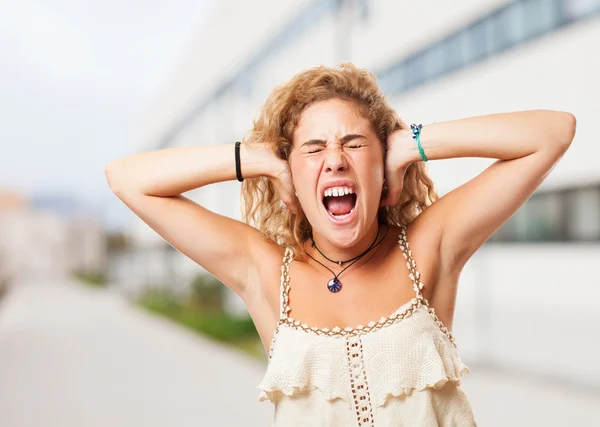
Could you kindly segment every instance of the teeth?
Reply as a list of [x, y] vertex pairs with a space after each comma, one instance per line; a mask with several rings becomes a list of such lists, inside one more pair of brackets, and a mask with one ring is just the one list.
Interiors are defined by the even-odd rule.
[[353, 194], [353, 190], [351, 188], [347, 187], [336, 187], [334, 188], [330, 188], [326, 190], [325, 189], [324, 195], [325, 197], [329, 197], [334, 196], [334, 197], [341, 196], [349, 194]]

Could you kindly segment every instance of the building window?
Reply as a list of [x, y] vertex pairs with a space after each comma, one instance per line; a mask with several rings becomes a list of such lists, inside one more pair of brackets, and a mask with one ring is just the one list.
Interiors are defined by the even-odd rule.
[[425, 63], [423, 55], [419, 55], [410, 59], [406, 64], [406, 69], [405, 67], [406, 75], [406, 83], [411, 86], [415, 86], [419, 84], [425, 80]]
[[496, 13], [493, 17], [492, 25], [493, 27], [491, 46], [492, 52], [499, 52], [515, 44], [522, 36], [523, 23], [521, 19], [521, 13], [522, 3], [512, 3], [512, 4]]
[[402, 66], [398, 67], [392, 75], [393, 82], [392, 83], [392, 87], [396, 88], [399, 90], [404, 90], [407, 86], [407, 68], [405, 64], [402, 64]]
[[546, 242], [569, 241], [600, 241], [600, 185], [578, 188], [534, 194], [488, 241], [492, 242]]
[[432, 80], [438, 75], [442, 73], [443, 69], [443, 52], [440, 52], [439, 48], [435, 46], [424, 52], [423, 57], [424, 68], [423, 69], [424, 78], [427, 80]]
[[570, 210], [568, 229], [569, 239], [582, 241], [591, 240], [600, 240], [600, 187], [574, 190], [569, 195], [568, 205]]
[[450, 37], [443, 42], [444, 49], [446, 54], [445, 67], [447, 72], [455, 69], [459, 68], [465, 64], [465, 58], [466, 56], [464, 52], [465, 45], [463, 39], [463, 33], [459, 33]]
[[[486, 57], [527, 41], [534, 37], [547, 33], [564, 24], [600, 12], [600, 0], [515, 0], [453, 34], [449, 34], [446, 38], [401, 61], [378, 74], [383, 77], [391, 75], [401, 68], [408, 69], [401, 85], [394, 79], [383, 79], [382, 89], [392, 94], [398, 94], [418, 85], [434, 80], [445, 74], [474, 63]], [[422, 74], [414, 75], [419, 67], [423, 67]]]
[[467, 31], [469, 40], [469, 47], [471, 51], [471, 57], [474, 61], [482, 58], [491, 53], [491, 42], [490, 40], [492, 27], [489, 18], [476, 23]]
[[522, 220], [518, 235], [519, 240], [526, 241], [558, 241], [563, 240], [564, 229], [563, 224], [565, 220], [562, 200], [560, 193], [549, 193], [545, 194], [541, 194], [527, 202], [524, 210], [521, 214]]

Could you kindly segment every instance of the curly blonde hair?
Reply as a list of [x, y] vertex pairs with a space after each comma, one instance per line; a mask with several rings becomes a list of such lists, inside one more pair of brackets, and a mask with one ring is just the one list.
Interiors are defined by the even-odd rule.
[[[288, 161], [293, 142], [292, 136], [303, 110], [312, 103], [336, 98], [354, 102], [363, 116], [368, 119], [387, 153], [387, 137], [395, 130], [408, 127], [390, 106], [378, 86], [374, 74], [348, 63], [333, 67], [318, 66], [299, 73], [286, 83], [276, 87], [270, 94], [254, 122], [253, 128], [242, 141], [247, 144], [267, 144], [279, 158]], [[278, 244], [290, 247], [296, 257], [302, 254], [303, 243], [312, 235], [312, 227], [300, 207], [297, 215], [290, 212], [281, 201], [274, 187], [266, 176], [243, 180], [241, 192], [242, 217], [245, 222], [257, 228], [266, 236]], [[408, 225], [428, 206], [438, 198], [433, 182], [427, 173], [424, 162], [412, 163], [406, 171], [403, 188], [399, 202], [393, 206], [379, 207], [378, 222], [393, 226]]]

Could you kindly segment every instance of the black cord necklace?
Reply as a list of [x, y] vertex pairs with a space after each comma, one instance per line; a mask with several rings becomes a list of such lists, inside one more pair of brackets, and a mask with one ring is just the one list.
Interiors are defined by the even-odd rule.
[[[351, 259], [347, 261], [341, 261], [346, 262], [352, 261], [350, 264], [337, 274], [332, 270], [328, 267], [313, 257], [307, 252], [306, 254], [312, 259], [330, 271], [334, 276], [334, 278], [328, 281], [327, 286], [330, 292], [335, 293], [339, 292], [342, 288], [342, 284], [339, 279], [339, 277], [342, 273], [370, 251], [384, 241], [390, 228], [386, 224], [386, 231], [382, 239], [378, 243], [377, 241], [379, 234], [379, 226], [378, 229], [377, 234], [375, 239], [368, 249], [358, 256]], [[319, 253], [332, 262], [339, 263], [328, 258], [316, 247], [313, 239], [313, 245], [319, 252]]]
[[[312, 247], [316, 249], [324, 258], [333, 263], [337, 264], [341, 266], [346, 263], [357, 260], [358, 259], [371, 250], [377, 239], [378, 235], [378, 233], [374, 242], [362, 253], [348, 260], [342, 261], [336, 261], [329, 258], [319, 249], [314, 241], [313, 237], [311, 236]], [[378, 228], [378, 232], [379, 234], [379, 230]]]

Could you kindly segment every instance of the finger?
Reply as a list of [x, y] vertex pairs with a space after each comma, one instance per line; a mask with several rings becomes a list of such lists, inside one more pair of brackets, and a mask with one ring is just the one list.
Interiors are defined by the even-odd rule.
[[390, 187], [387, 192], [382, 198], [381, 203], [380, 201], [380, 206], [393, 206], [397, 204], [400, 199], [402, 188], [400, 187]]
[[292, 199], [290, 205], [290, 209], [294, 214], [298, 214], [300, 210], [300, 205], [299, 201], [295, 193], [291, 196]]
[[383, 196], [380, 202], [380, 207], [391, 206], [391, 199], [389, 195]]
[[282, 208], [286, 209], [295, 214], [298, 214], [299, 210], [299, 206], [297, 198], [289, 194], [283, 193], [284, 194], [280, 196], [280, 201]]
[[288, 207], [290, 211], [291, 212], [296, 215], [298, 214], [299, 210], [297, 206], [297, 204], [293, 203]]
[[299, 211], [298, 207], [296, 203], [288, 203], [290, 204], [286, 204], [287, 209], [294, 214], [297, 215]]

